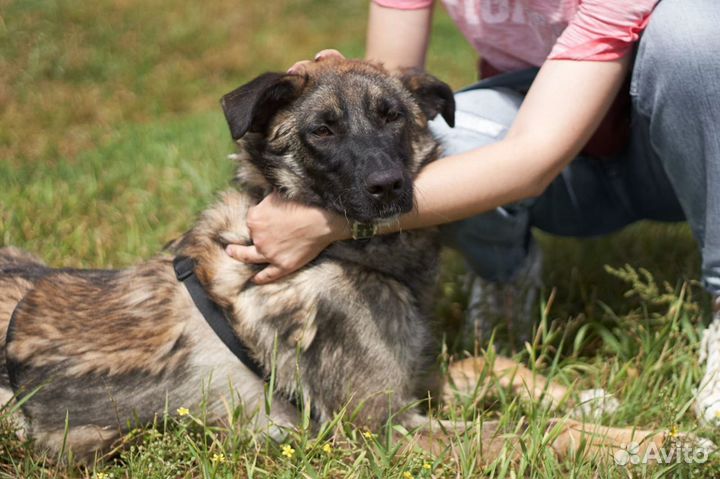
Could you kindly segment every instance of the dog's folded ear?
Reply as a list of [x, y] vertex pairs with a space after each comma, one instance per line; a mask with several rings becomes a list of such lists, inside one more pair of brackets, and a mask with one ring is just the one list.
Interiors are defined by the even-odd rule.
[[305, 81], [304, 76], [280, 73], [265, 73], [246, 84], [223, 96], [221, 100], [221, 104], [232, 135], [233, 140], [238, 140], [249, 131], [262, 131], [269, 123], [273, 115], [282, 107], [288, 104], [299, 96]]
[[400, 71], [399, 78], [404, 86], [412, 93], [426, 117], [431, 120], [440, 114], [450, 127], [454, 127], [455, 111], [455, 102], [452, 90], [447, 84], [418, 68], [410, 68]]

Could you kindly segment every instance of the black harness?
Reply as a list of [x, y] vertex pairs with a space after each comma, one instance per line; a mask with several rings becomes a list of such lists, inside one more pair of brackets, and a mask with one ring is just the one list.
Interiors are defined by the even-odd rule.
[[185, 285], [194, 303], [208, 324], [223, 343], [243, 364], [260, 378], [265, 380], [266, 374], [262, 366], [250, 356], [250, 351], [244, 343], [239, 339], [230, 325], [225, 311], [209, 298], [194, 272], [196, 264], [194, 259], [186, 256], [178, 256], [172, 261], [177, 279]]
[[[233, 354], [249, 369], [261, 379], [267, 383], [268, 377], [264, 369], [250, 354], [250, 350], [237, 336], [231, 326], [225, 311], [209, 298], [203, 287], [194, 272], [196, 265], [195, 259], [185, 256], [174, 257], [173, 264], [177, 279], [185, 285], [194, 303], [208, 324], [218, 337]], [[288, 402], [302, 412], [302, 398], [298, 395], [286, 397]], [[310, 406], [310, 418], [317, 421], [317, 412]]]

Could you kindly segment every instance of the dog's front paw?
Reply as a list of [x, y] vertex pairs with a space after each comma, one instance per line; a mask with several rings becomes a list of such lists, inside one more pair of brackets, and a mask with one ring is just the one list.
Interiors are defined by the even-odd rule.
[[619, 407], [619, 402], [614, 396], [603, 389], [591, 389], [583, 390], [578, 393], [578, 400], [575, 407], [571, 412], [571, 416], [577, 418], [591, 419], [596, 422], [603, 415], [615, 412]]

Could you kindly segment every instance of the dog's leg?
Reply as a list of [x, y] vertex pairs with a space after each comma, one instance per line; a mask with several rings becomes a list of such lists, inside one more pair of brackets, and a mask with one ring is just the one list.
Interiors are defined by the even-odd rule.
[[[630, 427], [609, 427], [591, 423], [586, 423], [566, 418], [551, 420], [546, 430], [546, 439], [559, 461], [579, 455], [598, 463], [608, 463], [614, 460], [620, 464], [624, 458], [635, 454], [645, 462], [652, 462], [670, 453], [672, 457], [689, 452], [695, 454], [708, 454], [717, 449], [712, 442], [698, 437], [692, 434], [638, 429]], [[432, 420], [419, 414], [408, 418], [403, 424], [408, 428], [415, 426], [414, 434], [406, 438], [408, 442], [407, 448], [419, 447], [437, 456], [448, 452], [456, 435], [467, 430], [468, 425], [452, 421], [442, 420]], [[520, 458], [523, 453], [518, 435], [513, 433], [500, 433], [498, 421], [485, 421], [470, 425], [476, 432], [478, 453], [481, 462], [486, 465], [504, 452], [514, 459]]]
[[[272, 394], [265, 390], [265, 383], [248, 370], [234, 378], [230, 385], [223, 378], [227, 376], [219, 372], [210, 378], [205, 395], [201, 398], [196, 398], [194, 403], [198, 405], [205, 402], [205, 409], [204, 413], [208, 422], [222, 424], [227, 427], [248, 428], [259, 435], [268, 436], [277, 442], [283, 442], [287, 436], [288, 431], [297, 428], [301, 423], [301, 411], [284, 397], [278, 394]], [[235, 413], [239, 406], [242, 413], [238, 418]]]
[[585, 423], [569, 419], [557, 419], [551, 421], [546, 433], [552, 437], [550, 444], [560, 461], [579, 452], [582, 447], [582, 452], [596, 460], [603, 461], [610, 460], [615, 452], [628, 447], [632, 442], [641, 446], [643, 451], [652, 445], [661, 447], [666, 434], [630, 428], [613, 428], [590, 423]]
[[497, 356], [491, 363], [484, 358], [473, 357], [451, 363], [448, 369], [448, 377], [442, 388], [442, 401], [447, 402], [453, 402], [458, 395], [462, 396], [475, 397], [478, 401], [496, 384], [504, 388], [509, 388], [516, 394], [523, 398], [534, 401], [543, 399], [547, 401], [550, 408], [554, 408], [564, 399], [568, 396], [568, 388], [539, 374], [533, 372], [522, 364], [508, 358]]
[[278, 443], [284, 442], [290, 430], [295, 429], [301, 424], [301, 419], [300, 412], [297, 407], [291, 404], [283, 398], [275, 397], [268, 415], [263, 410], [254, 415], [253, 429], [260, 434], [265, 434]]
[[121, 433], [116, 427], [102, 427], [94, 425], [85, 425], [70, 428], [66, 430], [44, 431], [34, 431], [30, 434], [34, 439], [39, 450], [52, 458], [56, 458], [59, 454], [66, 455], [69, 451], [77, 462], [88, 464], [92, 463], [95, 457], [101, 455], [103, 451], [109, 449], [111, 445], [121, 437]]
[[457, 421], [433, 419], [418, 413], [410, 413], [401, 420], [402, 425], [412, 433], [409, 437], [405, 435], [404, 439], [408, 440], [407, 449], [418, 447], [429, 452], [434, 456], [439, 456], [444, 453], [448, 453], [448, 448], [454, 443], [453, 439], [459, 434], [464, 433], [468, 427], [472, 427], [480, 439], [477, 444], [479, 455], [484, 462], [496, 458], [508, 445], [512, 448], [510, 453], [514, 456], [518, 456], [521, 452], [516, 434], [504, 434], [499, 431], [499, 421], [490, 420], [469, 424]]
[[456, 398], [458, 394], [462, 397], [474, 397], [477, 402], [495, 385], [510, 389], [523, 399], [534, 401], [542, 400], [549, 409], [555, 409], [563, 400], [569, 406], [575, 406], [571, 416], [596, 419], [603, 413], [615, 411], [619, 406], [618, 401], [601, 388], [577, 391], [577, 399], [571, 395], [568, 388], [556, 381], [549, 380], [544, 376], [533, 372], [523, 365], [509, 358], [498, 356], [491, 362], [483, 358], [470, 358], [452, 363], [448, 371], [448, 377], [442, 386], [442, 399], [447, 402]]
[[658, 452], [668, 454], [673, 450], [675, 455], [684, 450], [696, 453], [701, 451], [708, 454], [717, 448], [712, 442], [687, 433], [672, 433], [668, 431], [657, 431], [645, 430], [628, 427], [623, 428], [602, 426], [597, 424], [581, 422], [569, 419], [558, 419], [551, 421], [546, 433], [552, 438], [550, 444], [560, 460], [572, 455], [580, 453], [598, 462], [616, 460], [622, 460], [622, 455], [628, 453], [652, 460], [658, 458]]

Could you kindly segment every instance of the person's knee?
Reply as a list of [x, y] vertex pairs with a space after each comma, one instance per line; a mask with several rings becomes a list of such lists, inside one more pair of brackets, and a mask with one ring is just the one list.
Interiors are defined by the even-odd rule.
[[516, 115], [522, 101], [522, 95], [509, 89], [500, 88], [496, 89], [481, 89], [462, 92], [455, 95], [456, 104], [455, 127], [451, 129], [440, 117], [430, 122], [430, 128], [433, 134], [442, 144], [445, 155], [457, 154], [496, 142], [506, 134]]
[[653, 12], [648, 25], [641, 38], [633, 76], [632, 91], [634, 95], [641, 98], [646, 108], [651, 108], [660, 95], [669, 95], [678, 100], [682, 100], [687, 95], [693, 95], [705, 79], [716, 79], [720, 73], [720, 61], [717, 56], [720, 46], [720, 37], [717, 26], [720, 22], [720, 12], [714, 0], [701, 0], [690, 2], [683, 0], [662, 0]]

